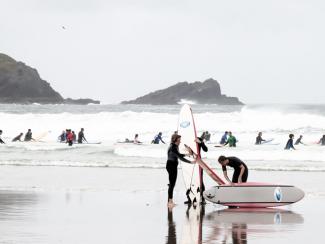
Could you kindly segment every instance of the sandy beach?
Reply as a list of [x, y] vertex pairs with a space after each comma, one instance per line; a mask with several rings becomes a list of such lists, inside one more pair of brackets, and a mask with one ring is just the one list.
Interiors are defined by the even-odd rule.
[[[24, 167], [2, 166], [0, 172], [0, 209], [1, 243], [170, 243], [290, 243], [305, 243], [309, 241], [316, 243], [322, 243], [325, 239], [320, 235], [322, 228], [320, 220], [325, 214], [325, 209], [323, 205], [325, 197], [323, 173], [311, 172], [273, 172], [251, 171], [250, 179], [256, 181], [280, 182], [286, 184], [293, 184], [303, 189], [307, 195], [302, 201], [290, 206], [269, 210], [242, 210], [238, 213], [215, 204], [208, 203], [204, 208], [188, 209], [182, 203], [184, 199], [184, 187], [180, 173], [177, 184], [175, 195], [175, 200], [178, 204], [171, 212], [166, 208], [167, 194], [167, 173], [162, 169], [83, 168], [73, 167]], [[207, 186], [213, 186], [212, 182], [205, 176]]]

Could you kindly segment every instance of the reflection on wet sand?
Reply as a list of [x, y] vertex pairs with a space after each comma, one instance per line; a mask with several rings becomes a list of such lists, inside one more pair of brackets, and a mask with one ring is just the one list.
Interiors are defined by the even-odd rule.
[[[189, 207], [185, 214], [185, 219], [182, 226], [181, 225], [182, 231], [180, 242], [182, 244], [220, 243], [247, 244], [250, 238], [272, 238], [273, 234], [277, 232], [290, 232], [295, 229], [294, 226], [301, 224], [305, 221], [301, 215], [293, 212], [279, 209], [226, 209], [212, 212], [205, 216], [205, 210], [204, 206], [199, 206], [195, 208]], [[168, 210], [168, 229], [167, 244], [177, 244], [176, 231], [176, 225], [173, 219], [173, 210]]]
[[38, 203], [38, 197], [36, 194], [32, 193], [28, 193], [24, 192], [20, 193], [7, 191], [0, 191], [0, 220], [6, 221], [12, 219], [20, 217], [25, 215], [28, 213], [28, 209], [31, 209], [34, 205]]
[[237, 209], [227, 209], [213, 212], [206, 216], [205, 220], [206, 234], [204, 243], [223, 243], [244, 244], [248, 243], [250, 237], [264, 237], [262, 238], [272, 237], [274, 232], [286, 232], [292, 229], [292, 225], [301, 224], [305, 221], [302, 216], [293, 212], [279, 209], [243, 209], [239, 208]]
[[176, 225], [173, 219], [173, 210], [172, 208], [168, 208], [168, 234], [166, 240], [166, 244], [176, 244], [177, 242], [176, 229]]

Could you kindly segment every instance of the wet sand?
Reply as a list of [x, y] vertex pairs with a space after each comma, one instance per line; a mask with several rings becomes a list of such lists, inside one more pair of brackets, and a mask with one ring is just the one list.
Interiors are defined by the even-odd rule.
[[[209, 203], [204, 208], [188, 209], [182, 203], [184, 199], [184, 189], [180, 171], [175, 193], [175, 201], [180, 204], [170, 211], [166, 208], [167, 194], [167, 175], [164, 169], [137, 169], [42, 167], [25, 167], [4, 166], [0, 168], [0, 243], [170, 243], [307, 243], [323, 243], [325, 239], [322, 234], [325, 211], [324, 205], [325, 195], [323, 173], [307, 172], [278, 172], [250, 171], [250, 181], [279, 182], [285, 184], [293, 184], [303, 189], [306, 194], [305, 198], [300, 202], [291, 206], [268, 210], [230, 210], [218, 205]], [[212, 182], [206, 178], [206, 187], [213, 186]]]

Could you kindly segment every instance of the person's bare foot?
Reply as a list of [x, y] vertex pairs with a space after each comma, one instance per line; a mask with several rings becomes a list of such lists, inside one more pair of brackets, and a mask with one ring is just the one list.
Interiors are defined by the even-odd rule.
[[174, 201], [170, 199], [167, 204], [168, 208], [172, 208], [177, 205], [173, 202]]

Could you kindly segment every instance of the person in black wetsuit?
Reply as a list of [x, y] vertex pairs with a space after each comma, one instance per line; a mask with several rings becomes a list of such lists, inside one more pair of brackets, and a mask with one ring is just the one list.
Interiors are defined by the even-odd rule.
[[303, 136], [301, 134], [298, 139], [296, 141], [294, 145], [304, 144], [303, 145], [305, 144], [302, 142], [302, 140]]
[[80, 132], [78, 134], [78, 143], [83, 143], [84, 141], [87, 142], [87, 141], [84, 135], [84, 128], [81, 128]]
[[3, 132], [4, 131], [0, 130], [0, 142], [1, 144], [5, 144], [6, 143], [2, 140], [1, 136]]
[[[218, 160], [218, 161], [222, 166], [223, 173], [226, 180], [230, 183], [238, 183], [247, 182], [248, 174], [248, 168], [244, 162], [238, 158], [236, 157], [230, 157], [220, 156]], [[234, 168], [234, 172], [233, 174], [232, 181], [231, 182], [227, 174], [226, 166], [228, 166]]]
[[[209, 151], [208, 150], [208, 147], [205, 145], [204, 140], [206, 136], [206, 132], [203, 132], [203, 133], [200, 138], [199, 136], [196, 140], [196, 141], [198, 144], [198, 155], [201, 159], [201, 149], [205, 152]], [[206, 203], [204, 198], [203, 195], [204, 190], [205, 192], [205, 187], [203, 179], [203, 170], [200, 166], [199, 168], [200, 178], [200, 188], [201, 204], [205, 204]]]
[[28, 141], [35, 140], [32, 138], [32, 134], [31, 129], [28, 129], [28, 131], [25, 135], [24, 141]]
[[16, 137], [12, 139], [12, 142], [21, 141], [21, 136], [22, 138], [23, 133], [20, 133], [20, 134], [16, 136]]
[[262, 137], [262, 132], [259, 132], [257, 137], [256, 138], [256, 143], [254, 144], [258, 145], [262, 144], [263, 141], [265, 141]]
[[177, 177], [177, 173], [178, 159], [182, 160], [183, 162], [190, 163], [194, 163], [195, 161], [192, 162], [184, 158], [185, 154], [180, 153], [178, 148], [181, 141], [181, 136], [179, 135], [174, 134], [171, 139], [171, 143], [168, 149], [168, 159], [166, 165], [166, 169], [168, 173], [169, 177], [168, 198], [168, 207], [172, 207], [176, 204], [173, 203], [173, 191], [176, 183]]
[[289, 134], [289, 140], [288, 140], [286, 145], [284, 149], [286, 150], [290, 150], [291, 148], [295, 150], [296, 150], [294, 146], [293, 147], [293, 143], [294, 135], [293, 134]]

